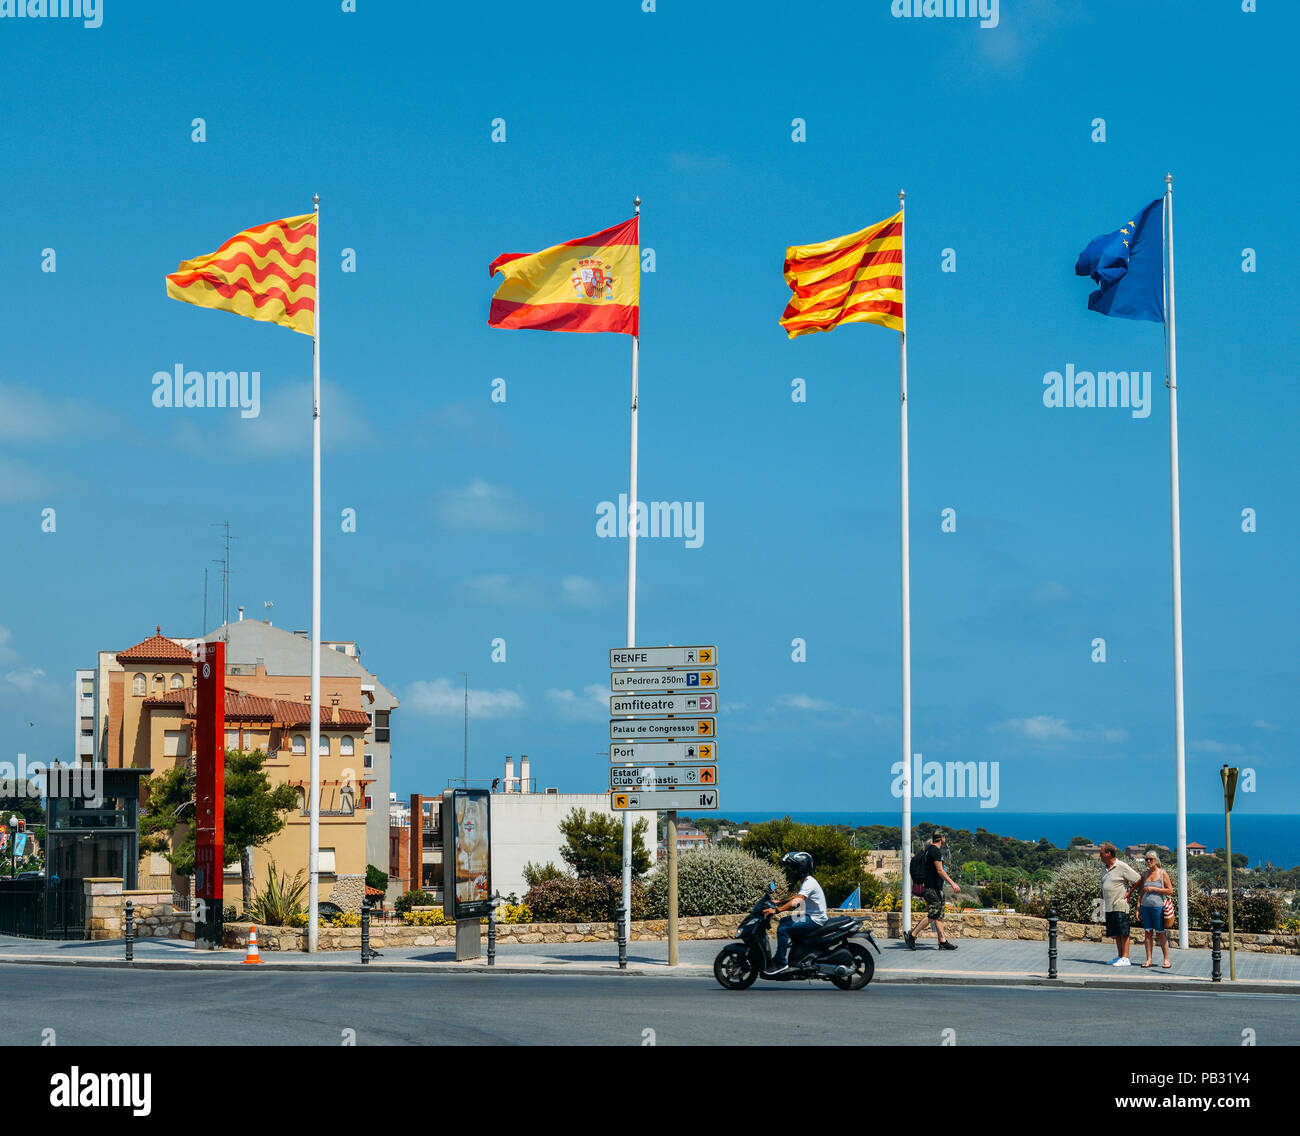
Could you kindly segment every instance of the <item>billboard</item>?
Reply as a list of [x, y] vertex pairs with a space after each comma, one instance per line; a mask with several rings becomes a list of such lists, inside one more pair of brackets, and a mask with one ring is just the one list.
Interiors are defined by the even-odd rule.
[[474, 919], [487, 916], [491, 912], [490, 793], [487, 789], [448, 789], [443, 794], [441, 819], [443, 836], [444, 912], [451, 920]]

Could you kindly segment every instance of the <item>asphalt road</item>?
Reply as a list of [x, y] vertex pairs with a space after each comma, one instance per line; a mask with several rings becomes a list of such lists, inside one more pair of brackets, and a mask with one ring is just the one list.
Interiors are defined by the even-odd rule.
[[1249, 1029], [1258, 1045], [1300, 1044], [1295, 996], [958, 986], [873, 985], [861, 992], [842, 992], [826, 984], [760, 984], [745, 992], [725, 992], [711, 978], [486, 974], [436, 975], [195, 971], [179, 973], [6, 965], [0, 967], [0, 989], [8, 1044], [107, 1045], [446, 1045], [513, 1044], [655, 1045], [818, 1044], [863, 1045], [940, 1045], [947, 1029], [958, 1045], [1190, 1044], [1239, 1046]]

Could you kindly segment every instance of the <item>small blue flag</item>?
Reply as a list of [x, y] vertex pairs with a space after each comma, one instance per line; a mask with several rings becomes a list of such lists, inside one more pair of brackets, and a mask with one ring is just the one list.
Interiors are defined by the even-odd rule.
[[860, 885], [839, 905], [840, 910], [855, 910], [861, 907]]
[[1163, 226], [1163, 198], [1157, 198], [1132, 220], [1115, 232], [1095, 238], [1080, 254], [1075, 267], [1076, 276], [1089, 276], [1101, 286], [1089, 296], [1088, 309], [1108, 316], [1164, 322], [1163, 291], [1164, 273]]

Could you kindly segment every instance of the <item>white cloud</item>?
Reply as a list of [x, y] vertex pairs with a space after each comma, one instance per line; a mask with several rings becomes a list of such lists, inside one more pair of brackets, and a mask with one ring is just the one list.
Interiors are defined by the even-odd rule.
[[787, 709], [813, 711], [833, 711], [839, 709], [834, 703], [828, 700], [814, 698], [804, 693], [794, 693], [779, 695], [773, 704], [776, 709]]
[[457, 586], [461, 594], [469, 601], [490, 606], [518, 606], [531, 607], [540, 606], [538, 590], [533, 581], [503, 573], [495, 573], [462, 579]]
[[1252, 722], [1252, 728], [1262, 729], [1270, 731], [1274, 731], [1279, 728], [1274, 724], [1265, 720], [1256, 720]]
[[13, 686], [24, 695], [30, 697], [55, 698], [58, 693], [53, 683], [47, 680], [43, 669], [30, 667], [26, 667], [4, 673], [3, 681]]
[[12, 632], [6, 627], [0, 625], [0, 664], [7, 664], [17, 661], [20, 656], [9, 645], [12, 639]]
[[1240, 754], [1244, 751], [1241, 745], [1233, 743], [1224, 743], [1211, 739], [1203, 739], [1192, 742], [1192, 748], [1201, 751], [1218, 754]]
[[568, 575], [561, 582], [561, 588], [565, 601], [574, 606], [588, 608], [596, 608], [603, 605], [604, 599], [601, 587], [597, 582], [589, 578], [577, 575]]
[[[465, 703], [465, 688], [462, 684], [443, 677], [430, 681], [418, 680], [409, 686], [403, 698], [403, 705], [412, 711], [435, 717], [454, 717], [463, 715]], [[481, 690], [470, 688], [468, 694], [469, 712], [472, 717], [485, 718], [505, 717], [522, 711], [526, 705], [518, 693], [507, 689]]]
[[1121, 728], [1102, 727], [1090, 730], [1073, 727], [1064, 719], [1045, 715], [1039, 715], [1029, 718], [1008, 720], [997, 724], [994, 729], [1015, 734], [1033, 743], [1047, 745], [1091, 741], [1098, 741], [1108, 744], [1115, 744], [1128, 740], [1128, 732]]
[[37, 468], [17, 460], [0, 457], [0, 503], [47, 502], [55, 490], [55, 483]]
[[12, 384], [0, 384], [0, 440], [19, 442], [63, 442], [74, 436], [97, 432], [102, 436], [108, 436], [109, 426], [116, 424], [116, 416], [84, 399], [76, 398], [55, 399], [36, 389]]
[[490, 484], [480, 478], [476, 478], [462, 490], [446, 490], [439, 495], [435, 505], [436, 514], [443, 523], [452, 528], [496, 532], [516, 531], [533, 527], [533, 515], [511, 490]]
[[598, 684], [590, 684], [584, 687], [581, 696], [570, 689], [548, 689], [545, 693], [545, 697], [555, 708], [558, 716], [567, 720], [582, 721], [600, 721], [609, 717], [609, 704], [610, 692]]

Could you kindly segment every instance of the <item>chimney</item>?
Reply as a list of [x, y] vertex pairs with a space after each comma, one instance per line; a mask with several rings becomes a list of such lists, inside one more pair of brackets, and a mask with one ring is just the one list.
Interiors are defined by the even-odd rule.
[[505, 760], [504, 783], [505, 792], [509, 793], [515, 791], [513, 787], [514, 779], [514, 764], [513, 757], [508, 755]]
[[244, 615], [244, 608], [241, 604], [238, 609], [238, 621], [243, 621]]
[[527, 754], [522, 754], [520, 761], [520, 791], [526, 793], [530, 791], [530, 763]]

